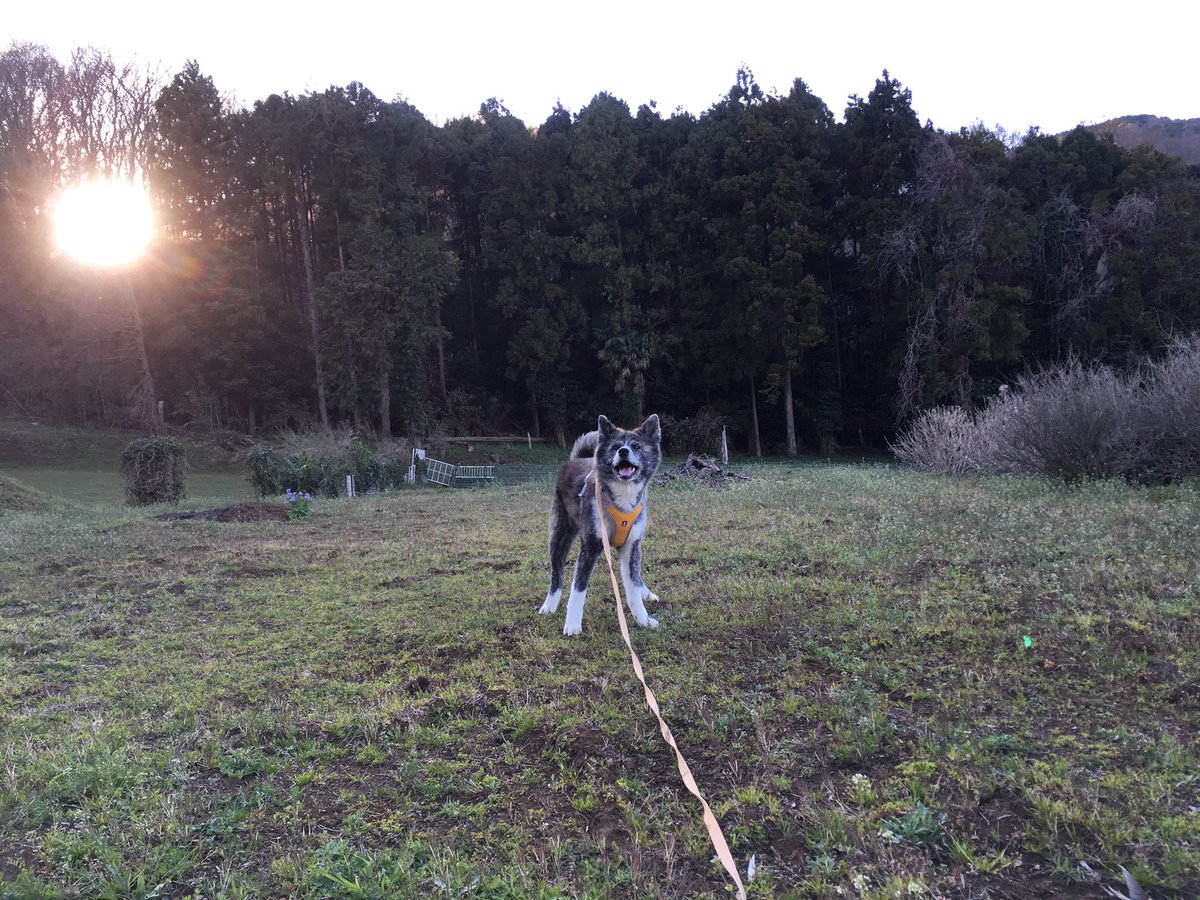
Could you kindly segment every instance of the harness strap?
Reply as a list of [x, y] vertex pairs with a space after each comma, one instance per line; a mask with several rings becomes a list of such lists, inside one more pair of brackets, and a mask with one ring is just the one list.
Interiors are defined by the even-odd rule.
[[612, 547], [621, 548], [626, 541], [634, 523], [643, 510], [644, 504], [640, 504], [631, 511], [626, 512], [619, 509], [613, 504], [605, 507], [605, 511], [612, 520], [614, 527], [614, 535], [611, 543]]

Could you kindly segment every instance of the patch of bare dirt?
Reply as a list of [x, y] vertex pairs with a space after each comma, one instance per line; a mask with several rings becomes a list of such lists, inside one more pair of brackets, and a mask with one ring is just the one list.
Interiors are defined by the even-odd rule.
[[207, 521], [230, 522], [282, 521], [288, 520], [288, 509], [283, 505], [271, 503], [241, 503], [225, 507], [208, 510], [185, 511], [161, 514], [154, 517], [158, 521], [198, 520]]

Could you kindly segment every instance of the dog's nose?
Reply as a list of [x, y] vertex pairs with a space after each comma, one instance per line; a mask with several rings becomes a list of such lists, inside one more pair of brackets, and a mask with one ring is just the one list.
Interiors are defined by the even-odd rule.
[[621, 447], [618, 452], [620, 457], [626, 457], [629, 455], [629, 451], [628, 447]]

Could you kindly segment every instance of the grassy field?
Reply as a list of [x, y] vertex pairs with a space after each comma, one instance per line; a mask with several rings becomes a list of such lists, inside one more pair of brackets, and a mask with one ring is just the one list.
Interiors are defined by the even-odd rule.
[[[0, 515], [0, 897], [726, 897], [727, 884], [637, 687], [617, 631], [606, 577], [596, 573], [581, 638], [563, 638], [561, 615], [543, 619], [546, 484], [455, 491], [420, 489], [355, 501], [316, 501], [310, 519], [262, 523], [161, 522], [118, 504], [64, 502]], [[946, 480], [876, 465], [761, 468], [754, 480], [719, 491], [672, 483], [654, 494], [645, 568], [661, 628], [633, 634], [651, 683], [743, 870], [756, 857], [752, 897], [1098, 897], [1126, 866], [1157, 899], [1200, 895], [1200, 494], [1192, 487], [1149, 489], [1008, 479]]]

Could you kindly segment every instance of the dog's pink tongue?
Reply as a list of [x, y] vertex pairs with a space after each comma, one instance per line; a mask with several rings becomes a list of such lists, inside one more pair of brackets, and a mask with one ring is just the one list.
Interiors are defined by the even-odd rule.
[[620, 475], [625, 476], [632, 476], [637, 469], [633, 466], [626, 465], [619, 467], [618, 471]]

